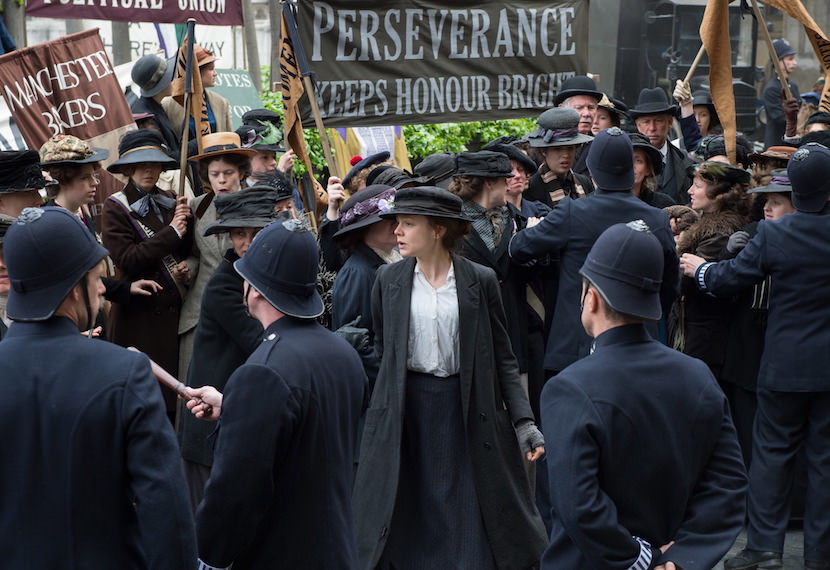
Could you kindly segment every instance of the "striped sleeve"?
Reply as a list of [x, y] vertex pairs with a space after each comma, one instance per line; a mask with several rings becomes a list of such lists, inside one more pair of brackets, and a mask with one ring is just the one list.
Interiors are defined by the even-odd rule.
[[647, 541], [635, 536], [634, 539], [640, 544], [640, 554], [634, 563], [630, 566], [628, 570], [648, 570], [651, 564], [652, 558], [652, 547]]

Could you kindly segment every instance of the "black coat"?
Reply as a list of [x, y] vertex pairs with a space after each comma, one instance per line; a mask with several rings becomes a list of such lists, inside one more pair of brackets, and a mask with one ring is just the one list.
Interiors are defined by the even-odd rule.
[[362, 243], [354, 249], [338, 272], [332, 291], [332, 317], [331, 328], [335, 330], [359, 317], [358, 327], [370, 329], [370, 340], [373, 340], [371, 318], [371, 290], [375, 281], [377, 269], [385, 263], [370, 247]]
[[655, 191], [668, 195], [677, 204], [689, 205], [690, 200], [688, 190], [691, 185], [693, 177], [687, 171], [688, 167], [695, 163], [685, 151], [681, 150], [669, 141], [667, 143], [667, 151], [666, 164], [661, 175], [658, 178], [658, 185]]
[[[553, 522], [550, 545], [544, 556], [542, 568], [551, 570], [592, 568], [623, 569], [634, 567], [641, 550], [635, 536], [650, 542], [653, 564], [672, 561], [685, 570], [710, 570], [727, 552], [744, 525], [746, 475], [726, 399], [704, 364], [652, 340], [640, 323], [612, 328], [598, 336], [594, 353], [568, 367], [546, 384], [542, 394], [542, 420], [548, 440], [547, 462], [551, 493]], [[676, 543], [661, 557], [658, 548], [672, 541]]]
[[[487, 535], [498, 569], [524, 569], [535, 565], [547, 541], [543, 524], [535, 507], [513, 425], [521, 419], [532, 418], [532, 412], [520, 383], [515, 358], [509, 348], [503, 308], [496, 278], [491, 270], [458, 256], [453, 256], [459, 308], [460, 378], [463, 417], [479, 503]], [[369, 570], [375, 567], [385, 547], [396, 499], [399, 476], [411, 294], [416, 258], [410, 258], [380, 268], [373, 292], [373, 316], [376, 344], [382, 357], [381, 368], [366, 419], [354, 492], [354, 505], [360, 567]]]
[[146, 357], [102, 341], [83, 337], [73, 322], [57, 316], [41, 323], [15, 322], [0, 345], [0, 391], [0, 427], [4, 436], [0, 466], [1, 503], [0, 524], [4, 568], [72, 568], [171, 569], [193, 568], [196, 552], [194, 527], [175, 437]]
[[[203, 295], [200, 314], [194, 337], [193, 354], [187, 376], [187, 386], [199, 387], [208, 385], [222, 391], [233, 372], [247, 360], [262, 341], [263, 329], [259, 321], [249, 316], [243, 300], [243, 279], [233, 268], [233, 262], [240, 258], [230, 249], [208, 282]], [[183, 458], [207, 466], [212, 465], [215, 440], [209, 436], [215, 431], [215, 424], [195, 418], [191, 413], [184, 413], [180, 419], [180, 441]]]
[[152, 98], [144, 97], [138, 97], [131, 105], [131, 110], [133, 114], [148, 113], [154, 114], [152, 120], [162, 135], [168, 148], [168, 154], [172, 157], [178, 160], [180, 157], [181, 137], [177, 135], [173, 127], [167, 114], [161, 104]]
[[212, 471], [196, 516], [200, 559], [216, 567], [231, 565], [237, 570], [284, 568], [357, 569], [352, 517], [351, 494], [358, 421], [365, 401], [366, 379], [357, 353], [342, 339], [313, 321], [282, 317], [265, 329], [265, 340], [227, 382]]
[[510, 242], [510, 256], [518, 263], [528, 263], [551, 254], [561, 255], [560, 279], [555, 309], [545, 357], [545, 369], [557, 372], [589, 353], [591, 340], [582, 327], [580, 318], [581, 278], [579, 271], [595, 241], [604, 230], [617, 223], [625, 223], [640, 219], [646, 223], [663, 246], [665, 263], [661, 291], [661, 304], [666, 315], [677, 294], [678, 280], [678, 260], [668, 218], [665, 212], [647, 205], [629, 192], [611, 192], [598, 189], [588, 197], [577, 200], [564, 199], [537, 225], [517, 233]]

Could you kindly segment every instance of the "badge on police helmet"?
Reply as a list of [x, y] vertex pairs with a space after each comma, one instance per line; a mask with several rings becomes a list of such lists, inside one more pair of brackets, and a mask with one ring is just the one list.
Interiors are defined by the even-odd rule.
[[618, 127], [615, 126], [610, 128], [606, 129], [606, 131], [609, 135], [614, 136], [619, 136], [624, 134], [622, 130]]
[[799, 149], [792, 155], [791, 160], [798, 162], [805, 160], [810, 154], [810, 149], [803, 147]]
[[631, 221], [626, 224], [626, 226], [633, 230], [641, 232], [650, 232], [650, 227], [641, 219]]

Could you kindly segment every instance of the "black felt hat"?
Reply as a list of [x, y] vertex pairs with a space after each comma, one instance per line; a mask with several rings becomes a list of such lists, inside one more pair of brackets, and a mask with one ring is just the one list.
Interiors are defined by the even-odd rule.
[[380, 218], [393, 218], [397, 215], [420, 215], [443, 218], [456, 219], [468, 222], [472, 220], [462, 213], [462, 199], [443, 188], [431, 186], [418, 186], [420, 187], [405, 188], [396, 192], [394, 204], [392, 208], [380, 214]]
[[659, 87], [653, 88], [645, 88], [640, 92], [636, 106], [629, 110], [629, 115], [634, 119], [643, 116], [663, 114], [676, 115], [678, 110], [677, 105], [670, 103], [665, 90]]
[[530, 157], [515, 146], [511, 144], [498, 144], [491, 144], [486, 147], [486, 150], [503, 153], [512, 161], [516, 161], [529, 176], [533, 174], [538, 170], [538, 166]]
[[132, 81], [139, 86], [141, 96], [149, 98], [155, 96], [172, 83], [173, 78], [176, 68], [176, 57], [165, 59], [155, 54], [147, 54], [138, 59], [133, 66], [131, 72]]
[[47, 184], [47, 180], [43, 177], [38, 152], [33, 150], [25, 150], [23, 151], [0, 151], [0, 193], [7, 193], [37, 190], [44, 188]]
[[382, 220], [381, 215], [393, 207], [396, 189], [388, 185], [374, 184], [365, 187], [354, 194], [341, 205], [340, 229], [333, 237], [339, 238], [346, 234], [378, 222]]
[[592, 137], [578, 132], [579, 113], [573, 109], [560, 107], [556, 107], [543, 112], [537, 120], [537, 129], [529, 134], [526, 138], [531, 147], [539, 148], [561, 146], [577, 145], [592, 141]]
[[416, 178], [421, 184], [441, 187], [445, 189], [449, 186], [451, 179], [455, 172], [456, 164], [456, 157], [455, 153], [447, 152], [429, 155], [413, 168]]
[[356, 175], [362, 170], [389, 160], [391, 156], [390, 152], [386, 151], [383, 151], [364, 158], [357, 162], [342, 180], [342, 184], [344, 187], [348, 187], [355, 175]]
[[627, 223], [615, 224], [604, 231], [596, 240], [579, 272], [583, 276], [597, 289], [611, 308], [620, 313], [648, 320], [659, 320], [662, 314], [659, 294], [664, 270], [664, 255], [660, 243], [641, 219]]
[[800, 147], [791, 157], [787, 169], [792, 185], [792, 203], [797, 210], [810, 213], [818, 212], [824, 208], [830, 195], [830, 150], [825, 146], [815, 143], [809, 143]]
[[567, 99], [572, 96], [581, 95], [586, 95], [594, 98], [598, 101], [602, 99], [603, 94], [597, 90], [596, 84], [590, 77], [583, 75], [578, 75], [565, 80], [562, 85], [561, 89], [554, 99], [554, 105], [559, 106]]
[[253, 109], [244, 113], [241, 118], [243, 125], [250, 125], [257, 129], [264, 128], [263, 123], [272, 123], [278, 128], [280, 128], [282, 124], [282, 120], [279, 114], [268, 109], [262, 108], [258, 109]]
[[142, 163], [156, 163], [161, 164], [163, 170], [176, 169], [179, 163], [167, 154], [169, 150], [160, 131], [153, 129], [139, 129], [126, 133], [122, 138], [118, 146], [119, 159], [107, 166], [107, 171], [115, 173], [123, 173], [123, 168]]
[[273, 222], [276, 216], [274, 207], [277, 201], [277, 193], [271, 186], [263, 185], [255, 185], [235, 192], [217, 195], [214, 200], [218, 220], [205, 228], [204, 235], [206, 236], [229, 231], [233, 228], [247, 227], [262, 228]]
[[599, 188], [603, 190], [614, 191], [630, 191], [634, 183], [633, 160], [633, 147], [631, 139], [619, 127], [612, 127], [598, 133], [589, 148], [586, 163], [590, 173]]
[[382, 165], [372, 170], [366, 178], [366, 185], [381, 185], [388, 186], [399, 189], [407, 185], [420, 185], [419, 181], [414, 178], [409, 172], [391, 165]]
[[751, 182], [751, 174], [748, 170], [734, 166], [726, 162], [714, 161], [706, 161], [701, 163], [690, 165], [687, 169], [687, 173], [691, 175], [696, 175], [705, 180], [712, 182], [726, 181], [732, 184], [742, 184], [749, 185]]
[[293, 198], [296, 189], [292, 184], [288, 177], [283, 173], [278, 171], [269, 172], [265, 174], [255, 174], [251, 176], [256, 182], [255, 186], [269, 186], [276, 194], [276, 201], [280, 201], [289, 198]]
[[456, 171], [454, 176], [458, 177], [511, 178], [515, 176], [512, 172], [512, 167], [509, 157], [504, 153], [486, 150], [475, 152], [464, 152], [459, 154], [456, 158]]
[[633, 149], [639, 149], [645, 152], [649, 158], [655, 177], [661, 174], [664, 167], [662, 155], [659, 150], [651, 144], [649, 138], [639, 133], [627, 133], [632, 143]]
[[316, 239], [301, 220], [289, 219], [272, 223], [257, 233], [244, 257], [234, 263], [235, 270], [274, 307], [287, 316], [310, 319], [320, 316], [324, 310], [324, 305], [317, 288], [319, 253]]

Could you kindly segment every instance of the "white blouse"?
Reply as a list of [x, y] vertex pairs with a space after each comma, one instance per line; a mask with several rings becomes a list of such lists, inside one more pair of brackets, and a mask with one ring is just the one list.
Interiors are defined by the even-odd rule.
[[445, 377], [459, 373], [459, 315], [457, 291], [453, 265], [450, 266], [445, 284], [438, 288], [433, 288], [416, 263], [413, 278], [408, 341], [407, 366], [409, 370], [425, 373], [440, 377]]

